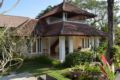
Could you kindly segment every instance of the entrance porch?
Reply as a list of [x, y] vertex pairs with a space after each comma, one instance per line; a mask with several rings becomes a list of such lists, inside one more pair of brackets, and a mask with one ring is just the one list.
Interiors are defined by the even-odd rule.
[[49, 50], [50, 48], [49, 52], [50, 50], [49, 54], [50, 53], [49, 55], [52, 57], [54, 57], [58, 59], [62, 62], [65, 60], [65, 56], [68, 54], [70, 54], [77, 50], [86, 50], [87, 48], [87, 50], [91, 49], [95, 49], [94, 48], [99, 46], [99, 37], [94, 37], [80, 36], [60, 36], [56, 37], [49, 37], [49, 45], [50, 43]]
[[31, 46], [32, 46], [30, 49], [30, 53], [33, 55], [38, 55], [38, 54], [42, 55], [46, 55], [51, 57], [56, 58], [60, 60], [62, 63], [65, 59], [65, 56], [68, 54], [70, 54], [74, 52], [75, 51], [80, 50], [84, 51], [85, 50], [93, 49], [99, 46], [99, 39], [101, 38], [97, 37], [93, 37], [81, 36], [55, 36], [57, 37], [53, 36], [55, 37], [43, 37], [35, 38], [37, 39], [33, 42], [31, 42]]

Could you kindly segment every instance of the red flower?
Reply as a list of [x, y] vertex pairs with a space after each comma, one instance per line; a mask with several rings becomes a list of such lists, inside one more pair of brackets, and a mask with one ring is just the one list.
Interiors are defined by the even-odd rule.
[[107, 64], [107, 61], [104, 55], [102, 53], [101, 57], [101, 61], [102, 59], [103, 64]]

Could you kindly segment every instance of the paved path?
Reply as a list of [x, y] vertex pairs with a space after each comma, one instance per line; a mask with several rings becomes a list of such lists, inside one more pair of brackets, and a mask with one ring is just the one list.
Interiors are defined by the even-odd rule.
[[120, 80], [120, 74], [118, 74], [115, 80]]
[[37, 80], [37, 78], [33, 76], [31, 75], [33, 74], [27, 73], [23, 73], [19, 74], [14, 74], [0, 78], [0, 80]]

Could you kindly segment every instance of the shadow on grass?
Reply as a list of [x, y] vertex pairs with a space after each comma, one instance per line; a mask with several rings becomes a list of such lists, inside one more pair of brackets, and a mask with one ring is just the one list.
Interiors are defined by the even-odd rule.
[[54, 68], [52, 65], [42, 64], [36, 61], [37, 62], [33, 61], [28, 61], [30, 62], [26, 61], [28, 62], [24, 62], [20, 69], [16, 70], [17, 73], [21, 73], [26, 72], [32, 73], [34, 75], [39, 75], [49, 73], [49, 72], [61, 70], [61, 68]]

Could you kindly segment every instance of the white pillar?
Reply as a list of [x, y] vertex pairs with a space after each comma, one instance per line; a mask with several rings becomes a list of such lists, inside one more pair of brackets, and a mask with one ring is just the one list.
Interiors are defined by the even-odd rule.
[[96, 37], [96, 47], [100, 47], [99, 46], [100, 40], [99, 42], [99, 37]]
[[49, 42], [48, 40], [49, 46], [49, 56], [50, 54], [51, 50], [50, 52], [51, 42], [51, 38], [50, 37], [48, 38]]
[[39, 46], [38, 42], [38, 38], [36, 38], [36, 54], [38, 54], [38, 44]]
[[63, 36], [59, 36], [59, 59], [62, 63], [65, 59], [65, 37]]
[[70, 36], [69, 39], [69, 53], [73, 53], [73, 37]]
[[92, 38], [91, 36], [92, 47], [94, 47], [94, 41], [95, 41], [93, 36]]
[[91, 43], [91, 38], [89, 36], [89, 44], [88, 42], [89, 45], [90, 50], [92, 46]]
[[33, 41], [31, 39], [30, 44], [30, 52], [32, 55], [33, 51]]
[[86, 38], [84, 36], [84, 48], [86, 48]]

